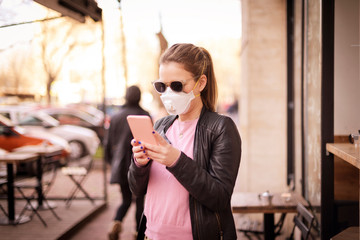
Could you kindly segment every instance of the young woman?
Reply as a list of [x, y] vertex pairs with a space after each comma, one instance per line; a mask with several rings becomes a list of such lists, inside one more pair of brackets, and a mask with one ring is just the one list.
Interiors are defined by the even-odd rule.
[[166, 109], [170, 115], [158, 120], [155, 124], [153, 133], [159, 145], [153, 145], [140, 142], [136, 139], [132, 140], [134, 158], [131, 164], [128, 175], [130, 188], [135, 195], [146, 194], [144, 214], [147, 220], [146, 224], [145, 239], [158, 240], [179, 239], [183, 240], [190, 239], [204, 240], [221, 239], [236, 239], [236, 232], [230, 202], [239, 167], [241, 155], [241, 140], [236, 126], [230, 118], [215, 113], [215, 108], [217, 93], [217, 88], [211, 56], [206, 49], [189, 44], [175, 44], [164, 53], [160, 60], [159, 79], [153, 83]]

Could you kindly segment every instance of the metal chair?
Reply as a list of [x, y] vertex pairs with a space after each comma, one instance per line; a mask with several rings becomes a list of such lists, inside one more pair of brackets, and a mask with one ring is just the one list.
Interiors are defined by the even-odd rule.
[[[248, 239], [252, 239], [251, 235], [250, 234], [254, 235], [257, 239], [261, 239], [260, 235], [264, 234], [264, 225], [262, 221], [252, 220], [248, 218], [244, 218], [240, 220], [239, 227], [236, 229], [240, 232], [244, 233], [244, 234]], [[286, 213], [282, 213], [279, 219], [276, 224], [275, 223], [274, 230], [275, 236], [281, 235], [281, 231], [286, 217]]]
[[6, 195], [7, 193], [6, 184], [7, 186], [7, 178], [6, 180], [7, 175], [7, 171], [6, 164], [4, 163], [0, 163], [0, 195]]
[[[38, 217], [45, 227], [47, 227], [46, 223], [39, 213], [39, 206], [34, 204], [32, 201], [37, 199], [37, 195], [39, 187], [40, 189], [40, 184], [34, 176], [33, 178], [29, 179], [23, 179], [16, 182], [14, 184], [15, 189], [21, 194], [22, 198], [26, 200], [26, 203], [24, 207], [21, 211], [19, 215], [19, 220], [24, 215], [25, 211], [30, 209], [33, 213], [29, 216], [37, 215]], [[43, 163], [43, 180], [41, 184], [42, 190], [42, 198], [43, 202], [46, 206], [58, 220], [62, 220], [56, 213], [53, 208], [49, 203], [46, 197], [47, 194], [51, 188], [56, 178], [58, 165], [58, 161], [53, 161], [50, 159], [46, 159], [46, 162]]]
[[6, 211], [0, 203], [0, 209], [7, 218], [8, 216], [8, 215]]
[[300, 230], [302, 239], [307, 240], [311, 236], [311, 232], [315, 218], [313, 214], [300, 203], [298, 203], [297, 208], [297, 215], [293, 218], [294, 226], [292, 232], [289, 238], [287, 239], [294, 239], [295, 228], [296, 229], [297, 228]]
[[87, 177], [93, 165], [93, 160], [92, 156], [87, 156], [75, 163], [69, 164], [72, 166], [66, 167], [62, 167], [61, 172], [65, 175], [69, 177], [75, 185], [73, 189], [70, 193], [66, 200], [66, 207], [69, 208], [73, 200], [76, 199], [76, 195], [79, 191], [83, 193], [88, 200], [93, 204], [95, 204], [94, 200], [90, 195], [83, 187], [82, 185]]
[[0, 194], [2, 195], [6, 195], [7, 191], [7, 189], [5, 187], [6, 183], [7, 185], [7, 180], [3, 178], [0, 178]]
[[[7, 190], [3, 187], [7, 184], [7, 180], [2, 178], [0, 178], [0, 194], [6, 194]], [[8, 216], [8, 215], [6, 211], [2, 205], [0, 203], [0, 209], [4, 214], [7, 218]]]

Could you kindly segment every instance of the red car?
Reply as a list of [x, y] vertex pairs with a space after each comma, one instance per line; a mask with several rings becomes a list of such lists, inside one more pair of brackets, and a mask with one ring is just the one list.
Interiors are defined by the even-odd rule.
[[[26, 146], [28, 151], [31, 151], [31, 146], [36, 146], [44, 144], [54, 145], [58, 145], [62, 146], [63, 150], [60, 160], [61, 164], [66, 164], [71, 152], [69, 144], [66, 140], [55, 135], [43, 132], [35, 131], [26, 131], [22, 128], [17, 126], [13, 126], [10, 120], [0, 115], [0, 148], [9, 152], [14, 151], [19, 148]], [[23, 170], [28, 173], [34, 171], [33, 167], [28, 166]], [[18, 170], [20, 170], [22, 166], [18, 166]]]

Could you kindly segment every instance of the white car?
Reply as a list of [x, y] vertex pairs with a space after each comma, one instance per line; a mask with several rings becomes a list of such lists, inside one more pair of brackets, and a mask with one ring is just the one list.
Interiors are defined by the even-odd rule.
[[29, 131], [45, 131], [63, 138], [68, 141], [71, 148], [71, 152], [70, 159], [76, 159], [88, 155], [94, 155], [99, 147], [100, 141], [96, 134], [93, 130], [86, 128], [78, 126], [72, 125], [60, 125], [58, 121], [46, 113], [41, 111], [37, 111], [20, 106], [0, 106], [0, 114], [8, 118], [12, 121], [14, 125], [18, 125], [21, 126]]
[[98, 137], [102, 142], [105, 135], [105, 129], [103, 125], [103, 118], [97, 116], [97, 117], [92, 114], [86, 112], [75, 108], [65, 107], [44, 107], [38, 110], [48, 114], [57, 120], [58, 120], [61, 125], [69, 124], [83, 127], [88, 128], [96, 132]]

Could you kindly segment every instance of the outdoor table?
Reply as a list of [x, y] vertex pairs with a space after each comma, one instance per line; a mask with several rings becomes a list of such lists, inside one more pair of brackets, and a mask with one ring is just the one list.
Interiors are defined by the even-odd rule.
[[[327, 143], [326, 146], [327, 154], [333, 154], [333, 155], [338, 157], [344, 161], [349, 163], [355, 167], [360, 171], [360, 157], [359, 152], [356, 151], [355, 146], [354, 144], [348, 143]], [[344, 239], [346, 238], [342, 238], [339, 237], [335, 239]], [[358, 179], [360, 185], [360, 178], [359, 180]], [[360, 216], [360, 212], [359, 210], [359, 214]], [[360, 203], [359, 206], [360, 208]]]
[[13, 164], [14, 164], [31, 161], [35, 161], [38, 157], [38, 155], [37, 154], [27, 153], [18, 153], [8, 152], [10, 153], [0, 154], [0, 162], [6, 163], [7, 165], [7, 193], [8, 213], [8, 217], [4, 217], [0, 218], [0, 224], [2, 225], [15, 224], [24, 223], [30, 221], [30, 218], [26, 216], [21, 217], [21, 219], [17, 219], [17, 218], [15, 214], [15, 202], [14, 185]]
[[[43, 193], [42, 182], [43, 170], [42, 163], [46, 161], [45, 158], [56, 156], [61, 154], [63, 149], [61, 146], [55, 145], [38, 145], [40, 146], [23, 147], [16, 149], [16, 152], [29, 153], [35, 153], [38, 155], [37, 160], [37, 171], [36, 176], [38, 183], [37, 193], [38, 197], [36, 206], [33, 206], [36, 208], [45, 210], [46, 208], [47, 207], [43, 205]], [[49, 202], [50, 207], [55, 207], [54, 203]]]
[[355, 167], [359, 169], [360, 169], [360, 157], [356, 152], [356, 150], [354, 144], [346, 143], [327, 143], [326, 146], [327, 153], [331, 153], [343, 160], [349, 163]]
[[360, 239], [359, 237], [360, 235], [359, 233], [360, 229], [358, 226], [352, 226], [354, 227], [350, 227], [344, 230], [333, 237], [332, 236], [331, 240], [353, 240]]
[[297, 205], [299, 202], [305, 206], [308, 205], [305, 199], [299, 194], [294, 192], [288, 193], [272, 193], [273, 196], [271, 201], [262, 197], [259, 197], [259, 193], [247, 192], [234, 192], [231, 200], [231, 204], [233, 213], [264, 213], [264, 236], [266, 240], [271, 240], [275, 239], [274, 226], [274, 213], [297, 213]]

